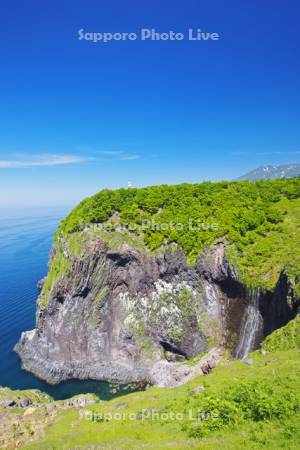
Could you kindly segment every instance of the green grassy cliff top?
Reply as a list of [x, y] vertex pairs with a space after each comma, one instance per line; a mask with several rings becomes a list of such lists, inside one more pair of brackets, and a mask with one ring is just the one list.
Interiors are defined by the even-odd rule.
[[[91, 197], [84, 200], [61, 222], [56, 234], [56, 243], [61, 235], [68, 239], [76, 254], [76, 244], [83, 230], [89, 229], [112, 245], [121, 245], [122, 241], [134, 246], [139, 246], [153, 252], [174, 241], [184, 250], [190, 263], [194, 262], [203, 248], [219, 240], [227, 241], [229, 258], [238, 268], [241, 280], [248, 284], [273, 289], [280, 273], [283, 269], [287, 271], [295, 285], [295, 289], [300, 293], [300, 178], [251, 182], [204, 182], [200, 184], [184, 184], [173, 186], [164, 185], [136, 189], [104, 190]], [[76, 232], [75, 245], [73, 238]]]

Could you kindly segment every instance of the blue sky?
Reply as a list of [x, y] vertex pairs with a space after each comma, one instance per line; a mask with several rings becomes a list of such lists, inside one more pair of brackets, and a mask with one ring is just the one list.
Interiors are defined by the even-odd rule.
[[[205, 179], [232, 179], [260, 165], [300, 162], [300, 129], [299, 122], [300, 100], [300, 38], [299, 19], [300, 7], [297, 1], [257, 0], [249, 2], [230, 0], [155, 0], [147, 1], [135, 0], [89, 1], [67, 0], [21, 1], [1, 1], [0, 54], [1, 61], [0, 82], [0, 206], [71, 205], [105, 187], [113, 188], [127, 185], [129, 180], [136, 186], [161, 183], [196, 182]], [[117, 41], [104, 44], [77, 40], [80, 28], [93, 32], [139, 32], [141, 28], [153, 28], [160, 32], [176, 31], [186, 33], [189, 28], [219, 33], [221, 40], [208, 42], [176, 41]]]

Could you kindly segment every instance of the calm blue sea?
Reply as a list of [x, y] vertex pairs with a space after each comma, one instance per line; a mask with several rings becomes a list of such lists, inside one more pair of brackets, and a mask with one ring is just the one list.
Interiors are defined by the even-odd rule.
[[[55, 386], [50, 386], [29, 373], [21, 369], [19, 357], [14, 353], [13, 348], [20, 336], [22, 331], [33, 329], [35, 325], [36, 300], [38, 295], [37, 283], [47, 272], [47, 262], [53, 236], [58, 223], [67, 214], [68, 209], [47, 209], [16, 211], [0, 210], [0, 385], [16, 389], [26, 389], [35, 388], [47, 392], [56, 399], [63, 399], [79, 393], [94, 392], [104, 399], [108, 399], [113, 396], [111, 387], [106, 383], [89, 381], [85, 382], [71, 381]], [[123, 387], [118, 393], [122, 393]]]

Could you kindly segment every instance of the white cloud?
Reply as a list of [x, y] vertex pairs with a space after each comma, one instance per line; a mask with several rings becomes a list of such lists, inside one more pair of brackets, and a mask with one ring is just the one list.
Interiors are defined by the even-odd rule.
[[37, 155], [31, 157], [27, 159], [9, 160], [0, 160], [0, 169], [17, 169], [46, 166], [55, 166], [73, 164], [77, 164], [92, 159], [75, 155]]
[[94, 153], [107, 156], [117, 156], [122, 154], [124, 152], [120, 151], [111, 151], [107, 150], [109, 151], [95, 151]]
[[265, 155], [300, 155], [300, 151], [262, 151], [258, 152], [244, 151], [234, 151], [236, 152], [231, 152], [231, 155], [235, 156], [248, 155], [264, 156]]
[[123, 151], [113, 150], [99, 150], [92, 152], [97, 155], [101, 155], [105, 157], [105, 160], [114, 160], [127, 161], [136, 160], [140, 158], [140, 155], [136, 154], [127, 154]]
[[87, 157], [76, 155], [43, 154], [37, 155], [15, 155], [15, 159], [4, 159], [0, 160], [0, 169], [26, 169], [36, 167], [43, 167], [58, 166], [74, 164], [79, 164], [88, 161], [100, 162], [115, 161], [129, 161], [139, 159], [141, 155], [133, 154], [134, 155], [126, 154], [121, 151], [99, 151], [98, 154], [103, 156], [103, 158], [95, 156]]
[[126, 156], [121, 156], [119, 159], [122, 161], [127, 161], [136, 160], [140, 158], [140, 155], [124, 155]]

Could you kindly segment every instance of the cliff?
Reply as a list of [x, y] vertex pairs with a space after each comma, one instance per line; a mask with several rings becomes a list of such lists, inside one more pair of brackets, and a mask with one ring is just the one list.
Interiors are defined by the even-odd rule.
[[[42, 283], [37, 308], [36, 329], [23, 333], [16, 349], [22, 360], [23, 367], [52, 384], [72, 378], [144, 383], [173, 386], [182, 383], [194, 373], [207, 373], [218, 361], [223, 350], [230, 349], [234, 358], [244, 359], [250, 351], [258, 347], [263, 338], [295, 317], [299, 304], [300, 282], [300, 179], [232, 183], [226, 182], [171, 186], [157, 186], [139, 189], [104, 190], [80, 203], [61, 223], [56, 234], [47, 277]], [[201, 361], [201, 356], [208, 352], [210, 360]]]
[[[292, 297], [288, 278], [282, 273], [273, 292], [256, 291], [254, 304], [248, 289], [239, 281], [236, 268], [231, 266], [226, 255], [226, 245], [220, 241], [202, 252], [194, 265], [189, 265], [182, 250], [176, 245], [167, 246], [162, 254], [154, 254], [143, 249], [123, 244], [113, 246], [98, 236], [93, 229], [88, 227], [76, 235], [77, 245], [67, 236], [61, 236], [53, 250], [49, 273], [38, 302], [36, 329], [23, 333], [15, 349], [22, 360], [23, 367], [50, 383], [54, 384], [69, 379], [87, 379], [154, 384], [160, 386], [174, 386], [184, 382], [196, 374], [208, 372], [218, 361], [224, 349], [230, 348], [235, 356], [241, 358], [257, 347], [265, 335], [286, 323], [296, 315], [298, 302], [296, 296]], [[201, 360], [200, 356], [208, 351], [209, 359]], [[193, 366], [184, 362], [197, 357]]]

